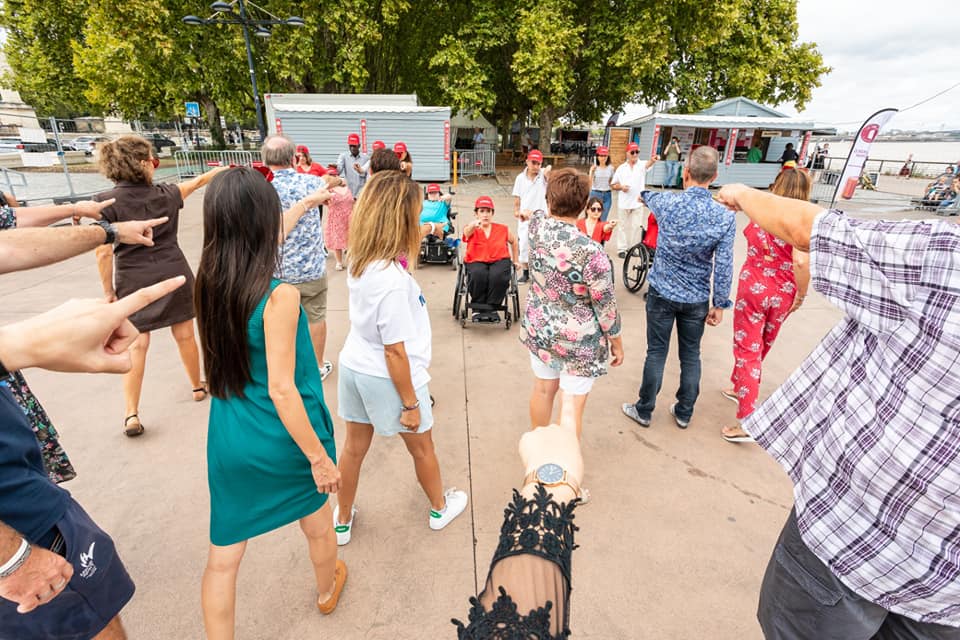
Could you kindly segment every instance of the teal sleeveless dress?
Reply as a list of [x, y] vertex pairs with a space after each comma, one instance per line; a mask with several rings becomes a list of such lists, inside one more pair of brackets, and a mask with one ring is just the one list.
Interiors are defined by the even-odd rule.
[[[244, 397], [232, 396], [227, 399], [212, 398], [208, 426], [207, 457], [211, 506], [210, 539], [213, 544], [224, 547], [273, 530], [313, 513], [326, 503], [327, 495], [318, 493], [308, 461], [283, 425], [269, 396], [263, 318], [263, 313], [267, 300], [280, 281], [274, 280], [250, 318], [247, 328], [249, 353], [251, 362], [251, 380], [244, 389]], [[301, 308], [296, 337], [295, 382], [303, 400], [310, 421], [327, 454], [336, 462], [336, 451], [331, 417], [324, 400], [321, 380], [305, 314]]]

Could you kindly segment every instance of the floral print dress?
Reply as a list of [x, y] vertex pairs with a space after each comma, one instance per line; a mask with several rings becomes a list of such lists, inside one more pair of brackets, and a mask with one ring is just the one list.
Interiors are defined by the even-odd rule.
[[[44, 465], [50, 479], [57, 484], [75, 478], [76, 473], [66, 454], [59, 443], [57, 431], [39, 401], [33, 393], [21, 372], [15, 371], [0, 379], [0, 384], [7, 387], [23, 411], [36, 436], [41, 448]], [[15, 212], [11, 207], [5, 205], [0, 208], [0, 230], [15, 228], [17, 223]]]
[[611, 261], [599, 244], [581, 233], [574, 224], [569, 224], [548, 216], [538, 210], [531, 219], [529, 228], [531, 283], [528, 292], [521, 342], [538, 358], [553, 369], [574, 376], [595, 378], [606, 374], [610, 338], [620, 335], [621, 321], [615, 298]]

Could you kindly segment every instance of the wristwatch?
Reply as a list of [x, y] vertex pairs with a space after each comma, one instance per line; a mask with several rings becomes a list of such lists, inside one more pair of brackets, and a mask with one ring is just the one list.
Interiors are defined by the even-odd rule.
[[573, 490], [576, 497], [581, 497], [581, 490], [578, 481], [562, 467], [555, 463], [545, 463], [529, 473], [524, 479], [524, 485], [534, 482], [536, 482], [546, 487], [553, 487], [561, 485], [565, 485], [569, 487]]
[[111, 222], [101, 219], [94, 222], [93, 224], [102, 228], [106, 232], [106, 237], [103, 244], [112, 244], [116, 243], [117, 229]]

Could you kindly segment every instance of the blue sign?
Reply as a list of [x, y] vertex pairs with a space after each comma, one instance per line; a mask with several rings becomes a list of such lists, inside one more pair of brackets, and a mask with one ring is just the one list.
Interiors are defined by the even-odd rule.
[[200, 118], [200, 108], [198, 102], [185, 102], [186, 117], [191, 118]]

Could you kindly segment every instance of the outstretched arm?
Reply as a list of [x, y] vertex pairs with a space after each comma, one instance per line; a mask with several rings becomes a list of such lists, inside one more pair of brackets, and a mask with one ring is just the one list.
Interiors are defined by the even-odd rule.
[[730, 184], [722, 187], [715, 198], [730, 209], [742, 211], [764, 230], [787, 242], [800, 251], [809, 251], [812, 229], [814, 220], [824, 209], [817, 205], [806, 201], [783, 197], [760, 191], [741, 184]]
[[218, 174], [228, 170], [231, 167], [219, 167], [188, 180], [178, 184], [182, 199], [185, 199], [198, 189], [205, 186]]

